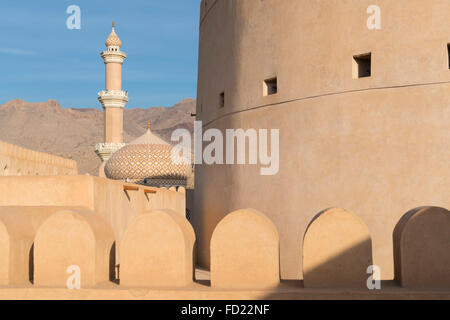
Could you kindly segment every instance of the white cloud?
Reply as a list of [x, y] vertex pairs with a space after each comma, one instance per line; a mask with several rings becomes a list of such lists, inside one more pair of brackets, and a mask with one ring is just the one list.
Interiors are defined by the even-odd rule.
[[16, 55], [36, 55], [37, 53], [33, 51], [26, 50], [18, 48], [0, 48], [0, 53]]

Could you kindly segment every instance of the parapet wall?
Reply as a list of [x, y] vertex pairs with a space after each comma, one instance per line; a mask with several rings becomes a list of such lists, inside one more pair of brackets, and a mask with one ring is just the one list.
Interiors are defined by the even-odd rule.
[[38, 207], [42, 206], [64, 208], [81, 208], [98, 214], [112, 229], [116, 238], [120, 239], [128, 223], [135, 217], [145, 211], [159, 209], [170, 209], [184, 216], [186, 212], [184, 188], [180, 188], [179, 192], [162, 188], [147, 187], [101, 178], [89, 176], [34, 176], [24, 177], [0, 177], [0, 207]]
[[[192, 228], [186, 218], [186, 193], [184, 188], [172, 189], [148, 187], [101, 178], [86, 176], [13, 176], [0, 178], [0, 238], [2, 242], [0, 253], [6, 259], [0, 270], [0, 285], [23, 285], [30, 282], [43, 287], [58, 287], [65, 286], [67, 266], [61, 266], [69, 261], [81, 268], [84, 275], [84, 286], [91, 287], [119, 277], [121, 244], [125, 232], [133, 221], [146, 213], [157, 210], [169, 210], [174, 218], [182, 221], [191, 228], [192, 237], [191, 242], [192, 251], [195, 238]], [[141, 245], [145, 248], [149, 245], [148, 240], [133, 232], [130, 236], [142, 239]], [[162, 251], [166, 244], [153, 241]], [[167, 254], [173, 257], [173, 252], [168, 248]], [[140, 246], [132, 241], [130, 247]], [[138, 228], [146, 224], [137, 224]]]
[[[280, 278], [279, 234], [274, 224], [264, 214], [253, 209], [243, 209], [228, 214], [216, 227], [211, 240], [211, 281], [200, 286], [194, 273], [196, 262], [194, 252], [196, 238], [193, 228], [184, 216], [172, 209], [140, 210], [124, 227], [123, 237], [119, 237], [112, 231], [111, 224], [100, 212], [74, 207], [0, 207], [0, 256], [3, 262], [0, 271], [0, 284], [4, 290], [14, 286], [13, 294], [22, 288], [27, 297], [47, 298], [56, 292], [47, 288], [74, 289], [107, 289], [96, 298], [115, 298], [123, 296], [121, 288], [142, 298], [159, 292], [161, 298], [175, 299], [181, 297], [193, 299], [206, 299], [213, 296], [231, 299], [246, 297], [271, 299], [284, 290]], [[400, 220], [393, 235], [395, 249], [396, 283], [380, 283], [380, 267], [373, 264], [370, 230], [357, 215], [340, 208], [327, 209], [316, 215], [309, 224], [304, 236], [303, 247], [293, 244], [303, 256], [304, 283], [296, 281], [287, 290], [290, 296], [301, 295], [306, 290], [319, 288], [328, 290], [322, 292], [342, 299], [351, 294], [355, 298], [382, 298], [394, 294], [399, 298], [431, 298], [450, 299], [450, 211], [435, 207], [423, 207], [406, 213]], [[39, 291], [33, 293], [24, 289], [31, 286]], [[115, 259], [118, 248], [121, 252], [120, 262]], [[136, 186], [125, 185], [127, 191], [131, 191]]]
[[68, 175], [74, 175], [78, 174], [77, 164], [76, 161], [67, 159], [49, 154], [26, 149], [15, 145], [0, 141], [0, 176], [45, 176]]

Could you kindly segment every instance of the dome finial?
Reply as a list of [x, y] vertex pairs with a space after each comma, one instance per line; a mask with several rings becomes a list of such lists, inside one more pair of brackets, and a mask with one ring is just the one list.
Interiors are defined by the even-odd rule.
[[115, 32], [115, 23], [113, 20], [112, 25], [112, 30], [109, 36], [106, 41], [105, 45], [108, 47], [113, 46], [121, 48], [122, 43], [121, 41]]
[[148, 131], [150, 131], [151, 125], [150, 120], [148, 120], [147, 127]]

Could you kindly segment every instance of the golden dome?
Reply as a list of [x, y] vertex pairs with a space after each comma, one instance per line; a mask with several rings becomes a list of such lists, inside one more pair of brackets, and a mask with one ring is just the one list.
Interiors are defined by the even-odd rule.
[[145, 134], [115, 152], [105, 165], [105, 173], [108, 178], [115, 180], [122, 180], [140, 184], [155, 186], [182, 186], [186, 185], [186, 181], [191, 172], [191, 166], [184, 164], [178, 164], [172, 161], [172, 146], [155, 135], [148, 129]]
[[114, 22], [113, 21], [112, 30], [112, 31], [106, 41], [105, 44], [107, 47], [114, 46], [121, 47], [122, 43], [120, 39], [115, 32], [114, 26]]

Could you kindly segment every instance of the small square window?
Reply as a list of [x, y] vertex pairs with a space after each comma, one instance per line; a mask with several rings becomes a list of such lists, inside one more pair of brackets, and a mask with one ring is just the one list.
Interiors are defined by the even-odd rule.
[[367, 53], [367, 54], [358, 55], [353, 57], [353, 78], [356, 79], [360, 78], [369, 77], [371, 76], [371, 53]]
[[220, 95], [219, 102], [219, 107], [222, 108], [225, 106], [225, 94], [223, 91]]
[[274, 78], [268, 79], [264, 81], [263, 90], [263, 95], [266, 96], [277, 94], [278, 90], [277, 85], [277, 79], [276, 77]]

